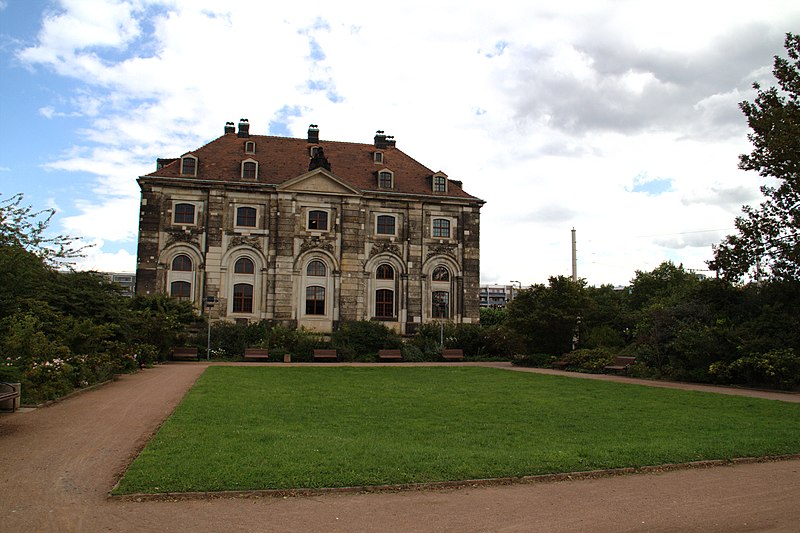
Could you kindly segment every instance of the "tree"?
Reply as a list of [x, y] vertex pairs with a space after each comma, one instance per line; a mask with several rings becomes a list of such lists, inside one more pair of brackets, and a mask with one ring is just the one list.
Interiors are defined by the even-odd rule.
[[521, 337], [529, 354], [542, 353], [553, 355], [560, 355], [571, 351], [580, 323], [580, 319], [588, 307], [588, 298], [585, 291], [585, 281], [575, 282], [566, 276], [549, 277], [549, 286], [538, 284], [519, 291], [518, 295], [507, 307], [506, 325]]
[[45, 233], [55, 213], [53, 209], [34, 211], [32, 206], [22, 206], [23, 196], [22, 192], [0, 201], [0, 246], [20, 248], [37, 256], [49, 267], [70, 266], [70, 260], [82, 256], [84, 247], [74, 247], [74, 239], [68, 236], [60, 235], [47, 237]]
[[752, 84], [757, 92], [754, 102], [742, 101], [739, 106], [747, 119], [751, 132], [747, 135], [753, 146], [753, 152], [740, 156], [739, 169], [758, 171], [762, 177], [775, 181], [775, 185], [764, 185], [760, 188], [766, 199], [757, 209], [745, 205], [742, 216], [736, 218], [737, 235], [728, 236], [723, 242], [714, 248], [714, 258], [708, 265], [727, 279], [736, 280], [747, 277], [759, 279], [763, 277], [786, 280], [800, 281], [800, 35], [786, 33], [785, 43], [788, 59], [775, 56], [773, 72], [779, 87], [764, 89], [757, 83]]

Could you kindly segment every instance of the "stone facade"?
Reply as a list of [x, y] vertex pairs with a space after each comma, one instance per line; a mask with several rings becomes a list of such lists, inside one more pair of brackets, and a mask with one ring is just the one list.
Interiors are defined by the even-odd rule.
[[[402, 333], [412, 333], [420, 323], [442, 319], [467, 324], [479, 320], [479, 270], [480, 209], [484, 202], [464, 192], [459, 182], [426, 168], [396, 148], [394, 140], [378, 132], [373, 145], [320, 141], [315, 125], [310, 128], [307, 140], [249, 135], [249, 124], [242, 120], [236, 133], [231, 123], [226, 124], [225, 135], [177, 159], [159, 160], [159, 170], [139, 178], [141, 201], [136, 293], [140, 294], [163, 293], [189, 300], [216, 319], [257, 321], [267, 319], [329, 333], [343, 320], [378, 320]], [[211, 299], [214, 307], [201, 305]]]

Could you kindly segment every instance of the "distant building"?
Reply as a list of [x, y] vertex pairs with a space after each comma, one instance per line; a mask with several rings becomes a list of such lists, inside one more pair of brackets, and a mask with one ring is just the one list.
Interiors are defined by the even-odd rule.
[[518, 290], [514, 285], [480, 285], [480, 307], [487, 307], [495, 308], [500, 307], [505, 307], [507, 303], [514, 299]]
[[394, 138], [378, 131], [372, 145], [320, 140], [317, 125], [310, 125], [306, 139], [250, 135], [248, 120], [242, 119], [237, 126], [228, 122], [222, 136], [177, 158], [158, 159], [156, 172], [138, 178], [141, 196], [136, 285], [137, 294], [165, 293], [203, 308], [203, 302], [215, 302], [211, 317], [239, 321], [273, 320], [322, 332], [334, 331], [341, 320], [371, 320], [381, 322], [401, 333], [412, 333], [420, 323], [443, 320], [465, 323], [478, 322], [480, 209], [485, 202], [463, 191], [461, 182], [426, 167], [396, 148]]
[[122, 295], [128, 297], [133, 297], [135, 293], [136, 278], [135, 274], [129, 273], [98, 272], [108, 281], [116, 283], [123, 287]]

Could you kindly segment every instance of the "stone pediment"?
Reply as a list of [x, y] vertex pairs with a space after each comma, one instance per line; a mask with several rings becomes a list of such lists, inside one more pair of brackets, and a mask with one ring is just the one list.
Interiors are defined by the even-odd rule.
[[349, 185], [329, 171], [322, 168], [318, 168], [284, 182], [277, 187], [277, 190], [283, 192], [303, 192], [334, 195], [361, 196], [361, 191], [354, 188]]

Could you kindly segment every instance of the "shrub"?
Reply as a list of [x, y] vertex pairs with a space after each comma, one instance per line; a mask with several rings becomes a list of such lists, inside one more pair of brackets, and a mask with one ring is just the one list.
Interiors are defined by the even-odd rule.
[[598, 373], [603, 371], [604, 367], [613, 363], [614, 359], [612, 352], [602, 348], [597, 348], [593, 349], [581, 349], [570, 352], [565, 357], [568, 362], [568, 366], [586, 372]]
[[790, 349], [774, 350], [761, 354], [755, 354], [739, 358], [730, 363], [718, 361], [710, 365], [708, 372], [718, 383], [730, 383], [745, 384], [753, 386], [762, 386], [775, 387], [783, 389], [795, 389], [800, 387], [800, 358]]
[[331, 336], [331, 344], [338, 352], [341, 358], [346, 361], [361, 360], [373, 360], [378, 351], [382, 349], [396, 349], [402, 347], [402, 341], [398, 334], [381, 323], [369, 321], [347, 321], [341, 323], [338, 329]]

